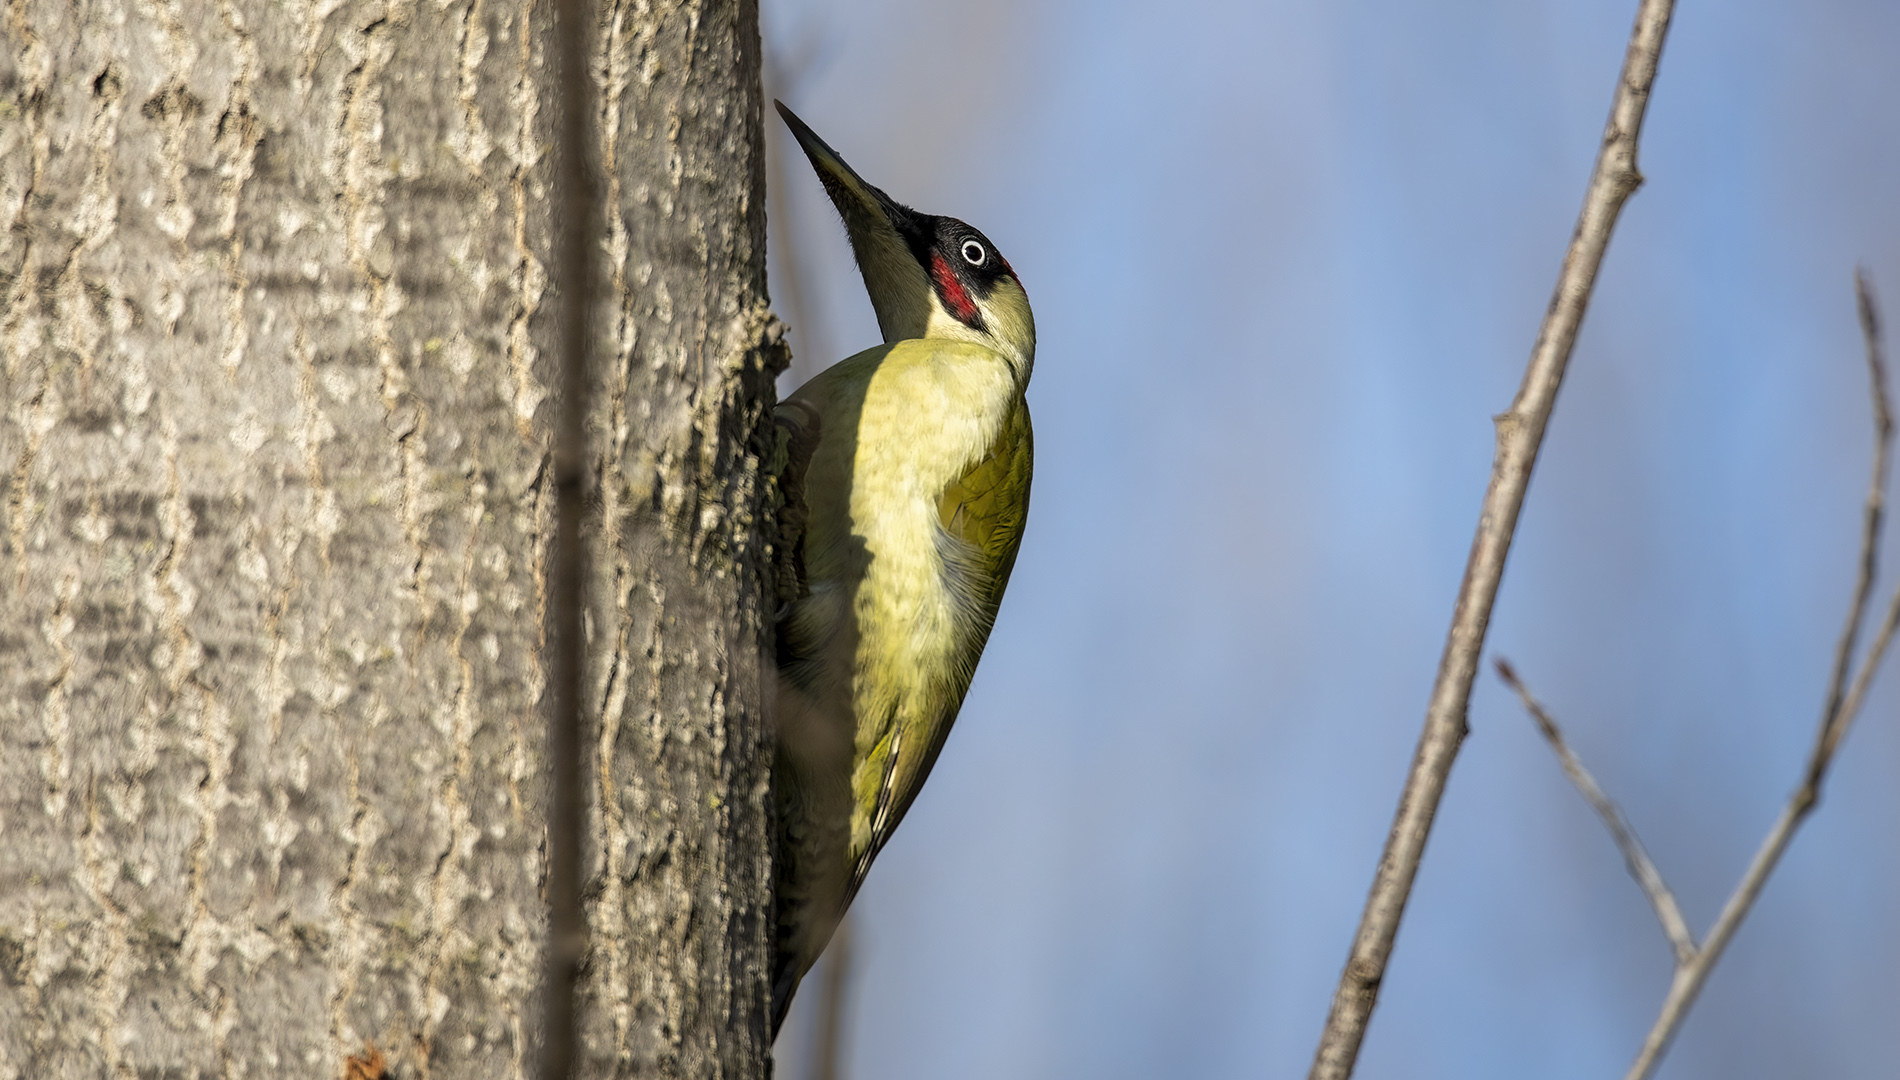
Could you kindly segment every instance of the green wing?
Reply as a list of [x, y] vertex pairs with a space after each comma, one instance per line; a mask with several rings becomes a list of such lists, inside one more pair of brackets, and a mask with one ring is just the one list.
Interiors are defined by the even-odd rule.
[[1020, 400], [1005, 420], [994, 451], [947, 488], [939, 500], [939, 518], [948, 537], [961, 542], [946, 559], [952, 587], [969, 606], [972, 625], [966, 638], [967, 660], [961, 671], [955, 698], [959, 706], [990, 632], [1018, 552], [1028, 510], [1033, 460], [1033, 435], [1026, 401]]
[[1033, 460], [1033, 436], [1027, 402], [1020, 399], [1005, 421], [994, 451], [947, 488], [939, 501], [939, 517], [946, 531], [978, 550], [980, 567], [990, 587], [983, 598], [986, 619], [993, 619], [1018, 552], [1028, 508]]
[[[1033, 433], [1026, 401], [1018, 399], [1003, 425], [991, 453], [950, 484], [939, 498], [939, 519], [942, 526], [946, 587], [958, 597], [962, 625], [956, 662], [936, 697], [943, 714], [922, 725], [895, 724], [871, 756], [883, 768], [868, 846], [853, 853], [853, 873], [844, 897], [848, 906], [879, 851], [902, 820], [933, 767], [964, 698], [992, 628], [1019, 549], [1028, 510], [1033, 461]], [[917, 739], [905, 740], [906, 734], [919, 728]]]

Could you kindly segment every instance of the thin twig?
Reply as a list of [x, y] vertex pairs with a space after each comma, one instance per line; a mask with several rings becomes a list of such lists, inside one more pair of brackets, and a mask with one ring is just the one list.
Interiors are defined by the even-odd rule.
[[1641, 128], [1673, 9], [1673, 0], [1641, 0], [1584, 203], [1520, 390], [1509, 411], [1496, 418], [1497, 443], [1491, 478], [1413, 763], [1309, 1074], [1309, 1080], [1344, 1080], [1352, 1073], [1439, 802], [1466, 731], [1466, 712], [1494, 601], [1538, 451], [1605, 252], [1622, 206], [1641, 183], [1636, 161]]
[[[1895, 622], [1900, 619], [1900, 595], [1898, 591], [1880, 632], [1863, 660], [1849, 694], [1840, 692], [1852, 656], [1838, 657], [1827, 701], [1800, 786], [1790, 797], [1691, 963], [1677, 967], [1668, 994], [1626, 1080], [1646, 1080], [1662, 1057], [1714, 966], [1753, 905], [1801, 823], [1817, 805], [1825, 775], [1860, 708], [1866, 692], [1892, 638]], [[1857, 298], [1866, 350], [1876, 434], [1872, 485], [1867, 498], [1862, 538], [1861, 568], [1840, 648], [1848, 651], [1865, 611], [1876, 569], [1885, 489], [1891, 461], [1894, 430], [1876, 308], [1865, 274], [1856, 274]]]
[[1876, 439], [1871, 481], [1864, 512], [1858, 576], [1832, 669], [1826, 701], [1801, 783], [1782, 810], [1702, 944], [1695, 943], [1674, 900], [1619, 808], [1605, 796], [1567, 745], [1553, 721], [1504, 660], [1497, 660], [1498, 674], [1517, 694], [1552, 746], [1573, 783], [1598, 812], [1655, 910], [1675, 953], [1676, 965], [1667, 996], [1625, 1080], [1646, 1080], [1655, 1069], [1719, 959], [1760, 894], [1801, 823], [1817, 804], [1825, 775], [1857, 715], [1900, 621], [1900, 589], [1896, 590], [1880, 629], [1849, 685], [1855, 646], [1876, 579], [1886, 491], [1891, 465], [1894, 428], [1876, 307], [1865, 274], [1856, 274], [1857, 297], [1866, 351]]
[[560, 108], [555, 183], [562, 227], [556, 233], [559, 310], [560, 402], [552, 453], [556, 508], [547, 633], [551, 655], [549, 734], [550, 769], [548, 898], [549, 910], [542, 1074], [545, 1080], [567, 1080], [574, 1072], [579, 1045], [578, 982], [588, 934], [580, 887], [585, 805], [582, 762], [585, 661], [583, 624], [587, 554], [581, 531], [585, 505], [588, 453], [585, 421], [589, 405], [593, 307], [596, 288], [596, 241], [600, 226], [592, 148], [593, 85], [590, 59], [595, 6], [583, 0], [560, 0], [555, 10]]
[[1831, 681], [1818, 740], [1810, 759], [1810, 769], [1837, 740], [1833, 737], [1842, 716], [1842, 706], [1857, 639], [1877, 576], [1878, 540], [1884, 514], [1884, 493], [1887, 486], [1893, 425], [1888, 399], [1884, 361], [1880, 351], [1878, 319], [1864, 273], [1856, 271], [1857, 306], [1866, 347], [1876, 438], [1873, 473], [1865, 506], [1859, 573], [1849, 613], [1838, 642]]
[[[1874, 475], [1868, 497], [1863, 543], [1862, 566], [1863, 581], [1857, 585], [1855, 622], [1859, 621], [1867, 593], [1871, 592], [1875, 555], [1889, 473], [1894, 426], [1878, 309], [1864, 269], [1855, 271], [1857, 311], [1863, 337], [1869, 375], [1876, 439]], [[1809, 773], [1813, 776], [1817, 759], [1830, 757], [1859, 710], [1875, 670], [1874, 663], [1864, 663], [1845, 698], [1828, 713], [1830, 720], [1811, 757]], [[1868, 657], [1871, 661], [1883, 654], [1900, 620], [1900, 589], [1896, 592]], [[1837, 661], [1835, 698], [1845, 666]]]
[[1566, 775], [1603, 822], [1626, 861], [1628, 869], [1652, 905], [1679, 965], [1692, 960], [1697, 947], [1677, 902], [1621, 808], [1605, 794], [1566, 741], [1559, 727], [1519, 678], [1508, 661], [1498, 657], [1494, 664], [1501, 679], [1517, 694], [1557, 756]]
[[[1870, 687], [1876, 668], [1870, 664], [1863, 664], [1845, 700], [1840, 713], [1842, 720], [1830, 732], [1831, 738], [1825, 748], [1825, 753], [1830, 757], [1852, 723], [1857, 718], [1865, 696]], [[1900, 588], [1896, 588], [1881, 626], [1869, 651], [1870, 658], [1884, 656], [1900, 623]]]

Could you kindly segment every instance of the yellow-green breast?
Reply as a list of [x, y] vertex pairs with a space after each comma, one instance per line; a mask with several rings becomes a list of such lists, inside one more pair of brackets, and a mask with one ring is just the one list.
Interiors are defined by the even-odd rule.
[[[874, 348], [837, 364], [794, 394], [780, 414], [794, 424], [819, 430], [804, 484], [808, 511], [803, 554], [808, 593], [781, 616], [781, 747], [777, 788], [782, 831], [792, 833], [780, 884], [781, 925], [807, 904], [842, 911], [929, 772], [967, 691], [1017, 553], [1028, 508], [1033, 441], [1021, 374], [1003, 355], [975, 343], [913, 338]], [[796, 949], [801, 974], [829, 938], [831, 912]]]

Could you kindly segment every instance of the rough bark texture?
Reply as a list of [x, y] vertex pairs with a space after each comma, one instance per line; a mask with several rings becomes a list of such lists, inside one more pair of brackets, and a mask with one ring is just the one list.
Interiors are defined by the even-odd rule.
[[[534, 1072], [543, 926], [543, 628], [547, 537], [549, 130], [546, 9], [531, 0], [282, 3], [275, 0], [16, 0], [0, 12], [0, 623], [0, 1077], [144, 1075], [339, 1076], [347, 1055], [377, 1043], [401, 1078], [519, 1076]], [[777, 350], [764, 305], [756, 10], [749, 2], [602, 8], [602, 159], [609, 168], [604, 362], [593, 434], [600, 482], [589, 663], [599, 692], [585, 1075], [750, 1076], [763, 1072], [766, 905], [759, 456]]]
[[640, 1076], [747, 1077], [763, 1075], [770, 1042], [765, 995], [770, 926], [764, 678], [769, 678], [765, 484], [762, 475], [775, 376], [787, 359], [765, 302], [763, 157], [756, 4], [685, 5], [663, 17], [610, 14], [600, 36], [609, 60], [600, 94], [608, 237], [607, 295], [620, 298], [606, 352], [626, 359], [597, 384], [604, 422], [598, 431], [604, 534], [598, 571], [611, 590], [594, 624], [606, 647], [596, 674], [603, 704], [598, 742], [599, 870], [585, 1056], [622, 1056]]

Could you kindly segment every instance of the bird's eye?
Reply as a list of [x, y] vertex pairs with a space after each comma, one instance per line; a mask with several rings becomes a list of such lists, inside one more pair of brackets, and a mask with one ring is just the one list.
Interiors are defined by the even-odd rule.
[[964, 240], [961, 249], [962, 256], [971, 266], [981, 266], [985, 262], [987, 255], [984, 245], [973, 239]]

